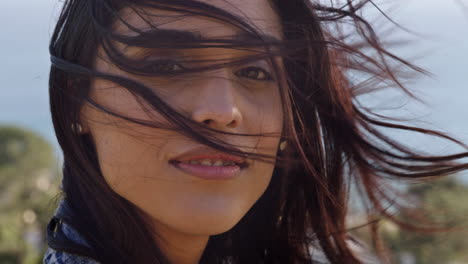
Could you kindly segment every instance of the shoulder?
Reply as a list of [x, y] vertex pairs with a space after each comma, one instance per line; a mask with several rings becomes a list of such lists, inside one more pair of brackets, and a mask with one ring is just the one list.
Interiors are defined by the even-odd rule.
[[[43, 264], [100, 264], [96, 260], [83, 256], [59, 250], [56, 250], [50, 247], [49, 247], [46, 252], [43, 258]], [[80, 236], [78, 232], [66, 224], [61, 222], [57, 227], [55, 232], [61, 232], [57, 234], [70, 240], [82, 245], [87, 245], [86, 241]]]
[[43, 264], [100, 264], [97, 261], [89, 257], [68, 252], [70, 248], [76, 250], [76, 245], [78, 245], [82, 248], [90, 248], [90, 246], [81, 234], [71, 226], [58, 217], [66, 208], [65, 202], [61, 202], [54, 216], [47, 226], [47, 241], [49, 246], [43, 258]]
[[92, 259], [77, 255], [61, 251], [57, 251], [51, 248], [48, 248], [44, 256], [43, 260], [43, 264], [98, 264], [100, 263]]

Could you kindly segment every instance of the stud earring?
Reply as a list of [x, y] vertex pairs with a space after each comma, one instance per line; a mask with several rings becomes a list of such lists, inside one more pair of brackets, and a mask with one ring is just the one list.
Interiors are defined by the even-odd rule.
[[289, 143], [285, 140], [281, 142], [279, 147], [281, 151], [284, 151], [286, 148], [288, 144]]
[[77, 123], [73, 123], [71, 126], [73, 132], [74, 132], [78, 134], [82, 134], [83, 130], [82, 126], [80, 125], [82, 124]]

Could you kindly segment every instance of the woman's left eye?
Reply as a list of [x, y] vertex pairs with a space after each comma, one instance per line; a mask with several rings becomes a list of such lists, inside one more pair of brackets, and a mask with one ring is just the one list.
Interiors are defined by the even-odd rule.
[[273, 80], [273, 79], [270, 73], [263, 69], [258, 67], [248, 67], [240, 70], [235, 73], [238, 77], [242, 77], [261, 81], [269, 81]]

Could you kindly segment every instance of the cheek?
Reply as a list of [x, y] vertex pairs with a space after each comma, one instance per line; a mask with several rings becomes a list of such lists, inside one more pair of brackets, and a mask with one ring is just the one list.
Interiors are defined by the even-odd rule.
[[165, 140], [161, 137], [153, 136], [150, 144], [137, 136], [143, 131], [136, 132], [129, 129], [132, 132], [125, 132], [115, 127], [108, 127], [106, 128], [94, 129], [93, 134], [99, 161], [100, 167], [104, 177], [108, 183], [117, 193], [126, 192], [134, 186], [135, 179], [147, 177], [151, 177], [155, 172], [159, 170], [159, 165], [162, 160], [161, 149], [164, 145]]
[[254, 124], [258, 125], [256, 133], [261, 133], [270, 134], [270, 136], [265, 136], [261, 137], [258, 146], [265, 148], [267, 154], [274, 155], [277, 149], [282, 131], [284, 119], [280, 95], [278, 92], [273, 92], [258, 98], [256, 104], [258, 107], [256, 111], [251, 112], [256, 114], [250, 117], [253, 121]]
[[[118, 86], [110, 81], [98, 80], [93, 84], [94, 88], [91, 91], [90, 97], [98, 104], [104, 107], [111, 112], [128, 117], [136, 119], [161, 122], [163, 121], [160, 115], [154, 113], [149, 105], [139, 98], [138, 99], [126, 89]], [[120, 119], [92, 108], [88, 106], [86, 113], [90, 120], [97, 119], [98, 122], [106, 122], [103, 124], [115, 125], [120, 126], [121, 130], [125, 129], [127, 127], [139, 130], [134, 123]]]
[[[145, 177], [154, 174], [154, 172], [159, 170], [158, 166], [164, 158], [162, 151], [170, 134], [167, 130], [144, 127], [102, 112], [88, 106], [83, 112], [84, 115], [94, 140], [101, 170], [107, 182], [113, 189], [119, 193], [123, 191], [119, 188], [132, 188], [134, 179], [138, 177]], [[132, 95], [125, 89], [114, 87], [104, 82], [100, 82], [97, 89], [91, 94], [91, 98], [99, 104], [113, 112], [132, 118], [144, 120], [154, 120], [154, 117], [162, 119], [160, 116], [152, 115], [152, 119]]]
[[264, 115], [266, 120], [263, 125], [264, 125], [264, 130], [269, 131], [282, 133], [283, 119], [283, 113], [280, 96], [278, 95], [271, 97], [270, 103], [262, 108], [267, 110], [264, 110]]

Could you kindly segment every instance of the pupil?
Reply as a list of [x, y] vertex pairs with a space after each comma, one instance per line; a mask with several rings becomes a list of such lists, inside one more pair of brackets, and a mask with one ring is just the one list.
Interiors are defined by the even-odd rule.
[[251, 70], [250, 72], [249, 70], [248, 76], [251, 78], [257, 78], [258, 76], [258, 72]]
[[162, 71], [166, 72], [173, 71], [177, 69], [177, 66], [174, 64], [170, 62], [161, 62], [154, 67], [156, 71]]

